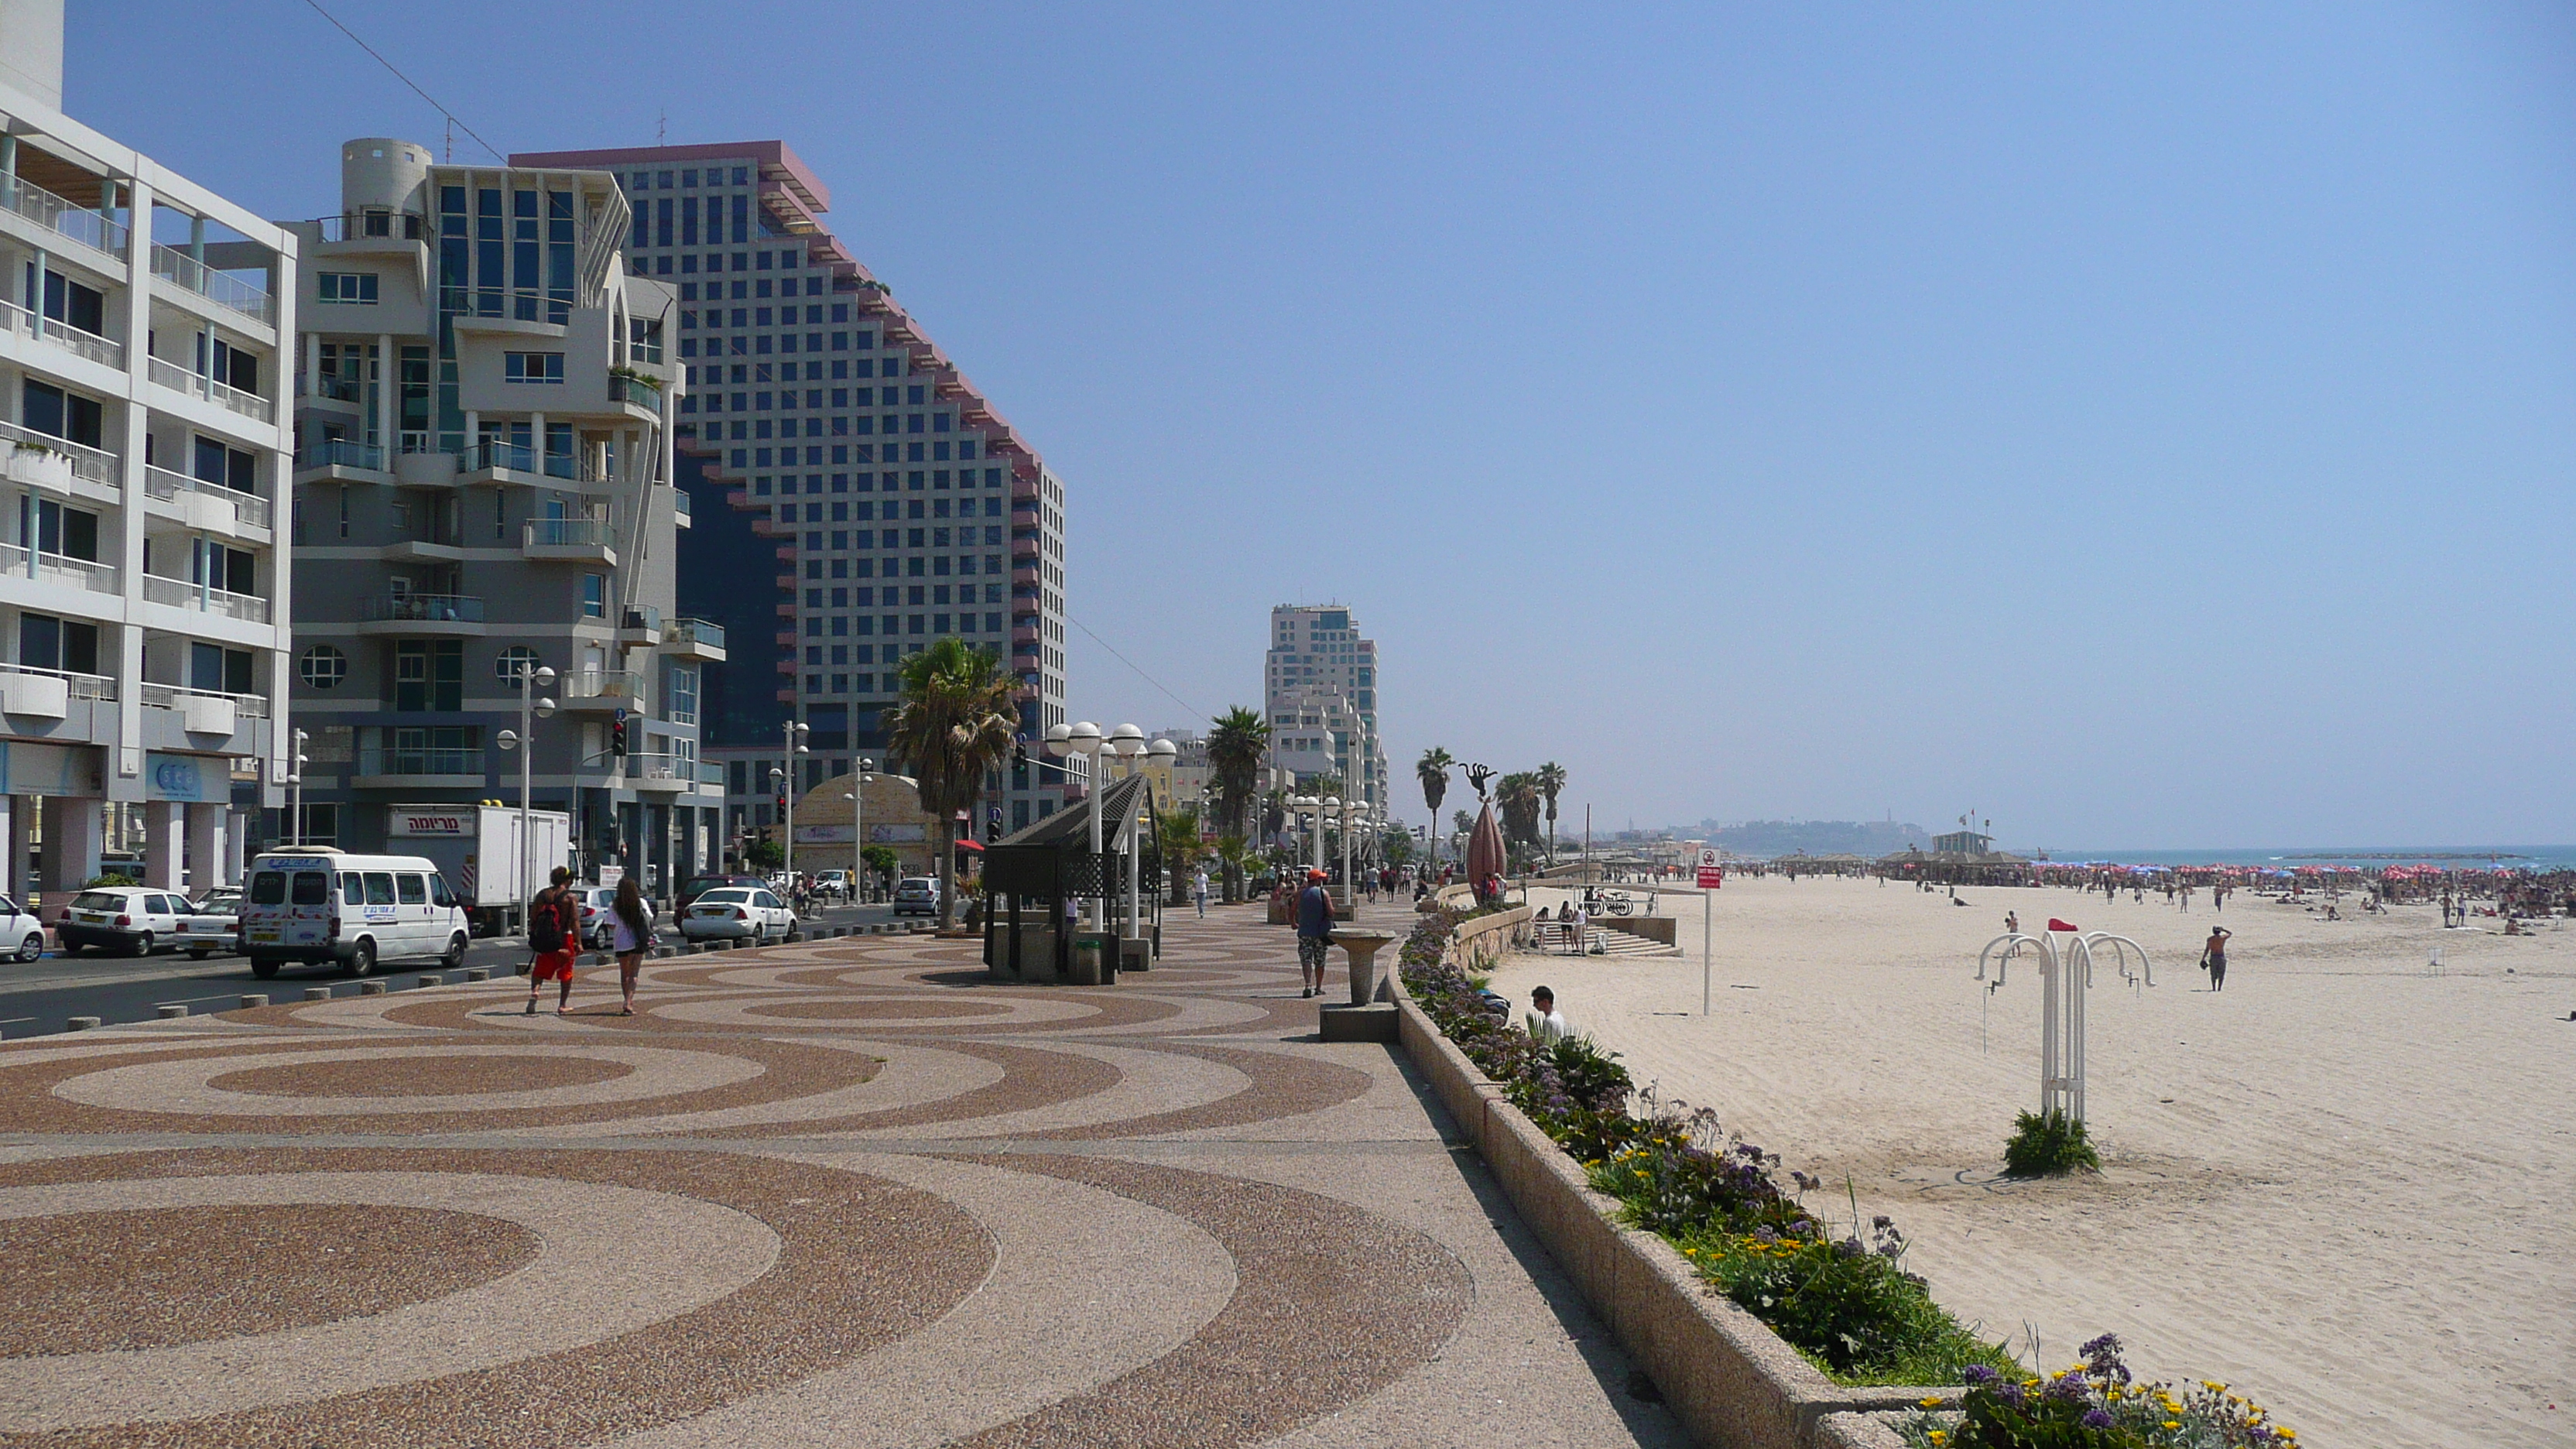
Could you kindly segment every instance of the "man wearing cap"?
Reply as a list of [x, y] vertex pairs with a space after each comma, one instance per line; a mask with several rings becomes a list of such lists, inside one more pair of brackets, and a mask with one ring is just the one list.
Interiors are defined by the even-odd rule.
[[1322, 869], [1310, 869], [1297, 901], [1298, 948], [1304, 999], [1322, 995], [1333, 914], [1332, 902], [1325, 886], [1326, 874]]

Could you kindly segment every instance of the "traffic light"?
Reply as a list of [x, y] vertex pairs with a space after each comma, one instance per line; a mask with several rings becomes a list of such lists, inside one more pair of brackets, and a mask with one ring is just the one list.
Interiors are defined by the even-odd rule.
[[629, 751], [628, 723], [624, 720], [620, 719], [611, 722], [610, 751], [613, 757], [626, 757]]

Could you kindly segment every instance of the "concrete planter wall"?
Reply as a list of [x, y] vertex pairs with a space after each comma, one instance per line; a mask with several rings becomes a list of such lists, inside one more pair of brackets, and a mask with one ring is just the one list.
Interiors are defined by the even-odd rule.
[[1485, 1078], [1414, 1002], [1398, 980], [1399, 1043], [1475, 1146], [1523, 1218], [1701, 1443], [1732, 1449], [1895, 1449], [1897, 1440], [1880, 1415], [1913, 1407], [1928, 1396], [1956, 1403], [1961, 1389], [1941, 1387], [1850, 1388], [1834, 1384], [1751, 1314], [1706, 1287], [1682, 1256], [1659, 1237], [1619, 1225], [1617, 1201], [1591, 1189], [1582, 1168]]
[[1463, 971], [1480, 972], [1488, 968], [1512, 947], [1528, 941], [1535, 914], [1533, 909], [1525, 905], [1478, 917], [1460, 924], [1455, 930], [1449, 948], [1449, 959]]

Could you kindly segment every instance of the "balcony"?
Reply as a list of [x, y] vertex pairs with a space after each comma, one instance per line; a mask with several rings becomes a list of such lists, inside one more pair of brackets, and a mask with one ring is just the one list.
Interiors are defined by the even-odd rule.
[[254, 595], [237, 593], [185, 580], [146, 574], [142, 577], [143, 597], [147, 602], [220, 614], [244, 622], [267, 624], [270, 619], [270, 605], [266, 599]]
[[484, 600], [478, 597], [405, 592], [378, 596], [368, 599], [364, 617], [358, 623], [359, 634], [378, 636], [435, 637], [479, 636], [486, 633]]
[[109, 677], [36, 668], [15, 664], [0, 664], [0, 713], [34, 719], [62, 720], [68, 716], [73, 701], [113, 703], [118, 699], [116, 681]]
[[375, 242], [421, 243], [427, 240], [428, 232], [424, 217], [415, 214], [389, 211], [368, 211], [363, 213], [334, 215], [315, 219], [321, 241], [342, 246], [344, 250], [353, 250], [345, 244]]
[[[670, 753], [635, 753], [626, 757], [627, 784], [639, 790], [687, 792], [702, 784], [703, 766], [695, 757]], [[722, 773], [719, 766], [716, 779], [704, 782], [711, 788], [721, 791]]]
[[[532, 446], [489, 440], [467, 447], [458, 458], [459, 482], [505, 482], [514, 480], [493, 475], [514, 474], [579, 482], [602, 482], [573, 455], [550, 453], [540, 455]], [[487, 475], [478, 479], [469, 475]]]
[[430, 748], [412, 749], [372, 746], [358, 750], [357, 773], [351, 784], [358, 789], [391, 789], [437, 787], [475, 788], [486, 782], [485, 753], [479, 749]]
[[12, 302], [0, 301], [0, 332], [27, 337], [61, 348], [75, 355], [109, 368], [124, 370], [126, 354], [124, 345], [33, 312]]
[[558, 694], [562, 707], [569, 711], [622, 709], [640, 713], [643, 708], [645, 678], [639, 671], [602, 670], [569, 672], [560, 677]]
[[620, 632], [622, 642], [652, 646], [662, 643], [663, 626], [662, 619], [657, 606], [627, 606]]
[[693, 524], [691, 495], [684, 489], [673, 489], [675, 524], [677, 528], [692, 528]]
[[231, 273], [218, 271], [171, 247], [155, 244], [151, 252], [154, 275], [266, 326], [273, 326], [276, 320], [275, 300], [261, 287]]
[[523, 555], [532, 561], [578, 562], [615, 568], [617, 561], [610, 522], [602, 518], [539, 518], [526, 521], [523, 532]]
[[0, 210], [10, 211], [90, 250], [121, 269], [128, 233], [127, 226], [93, 209], [76, 207], [64, 199], [24, 179], [0, 181]]
[[265, 696], [207, 691], [146, 682], [140, 686], [140, 701], [145, 708], [170, 710], [180, 715], [182, 729], [186, 734], [231, 737], [244, 719], [259, 719], [268, 716]]
[[674, 619], [665, 624], [662, 637], [663, 651], [672, 657], [707, 662], [723, 662], [726, 658], [726, 634], [722, 627], [709, 621], [694, 619]]
[[383, 446], [344, 439], [327, 439], [317, 442], [307, 443], [296, 459], [295, 466], [300, 479], [305, 473], [335, 470], [381, 473], [387, 471], [387, 460]]
[[190, 372], [174, 363], [155, 357], [150, 360], [149, 373], [152, 381], [161, 386], [207, 400], [264, 424], [273, 423], [275, 417], [274, 404], [266, 398]]
[[642, 410], [658, 421], [663, 407], [663, 395], [659, 386], [641, 377], [613, 372], [607, 378], [607, 396], [609, 401]]
[[243, 529], [269, 530], [274, 512], [269, 501], [257, 495], [148, 464], [145, 471], [145, 490], [148, 497], [168, 505], [192, 527], [236, 532]]
[[[117, 455], [24, 427], [16, 423], [0, 420], [0, 440], [20, 444], [19, 457], [31, 452], [49, 453], [68, 458], [72, 478], [113, 491], [119, 488], [121, 465]], [[39, 483], [33, 477], [21, 477], [20, 482]]]
[[18, 545], [0, 544], [0, 577], [17, 577], [58, 584], [99, 594], [116, 595], [121, 593], [120, 570], [116, 567], [47, 552], [32, 552]]

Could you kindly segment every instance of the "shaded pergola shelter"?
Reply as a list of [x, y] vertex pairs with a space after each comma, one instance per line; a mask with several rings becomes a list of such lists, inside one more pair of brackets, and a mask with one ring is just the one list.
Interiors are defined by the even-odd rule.
[[[1158, 938], [1161, 903], [1159, 853], [1153, 832], [1153, 798], [1149, 779], [1139, 774], [1112, 783], [1100, 794], [1103, 850], [1097, 857], [1089, 850], [1088, 800], [1063, 809], [985, 848], [983, 880], [987, 891], [984, 961], [995, 974], [1023, 980], [1067, 980], [1072, 976], [1072, 939], [1065, 927], [1067, 902], [1104, 901], [1109, 947], [1102, 960], [1102, 982], [1113, 981], [1124, 951], [1124, 911], [1130, 871], [1139, 870], [1140, 936], [1150, 941]], [[1136, 824], [1140, 859], [1132, 859], [1118, 848], [1130, 823]]]

